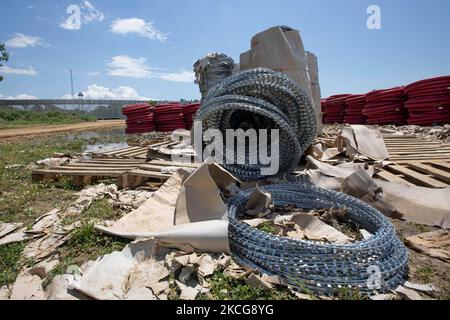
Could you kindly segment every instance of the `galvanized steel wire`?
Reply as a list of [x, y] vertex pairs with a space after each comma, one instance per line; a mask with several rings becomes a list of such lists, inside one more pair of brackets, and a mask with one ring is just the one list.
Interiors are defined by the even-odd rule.
[[[219, 129], [226, 138], [226, 129], [264, 129], [268, 129], [270, 138], [270, 129], [279, 129], [279, 170], [276, 176], [280, 176], [296, 168], [303, 153], [314, 140], [317, 130], [317, 124], [314, 110], [310, 98], [292, 81], [283, 74], [266, 68], [260, 68], [238, 72], [232, 75], [221, 82], [209, 91], [196, 115], [195, 120], [203, 123], [203, 131], [210, 129]], [[256, 180], [267, 177], [261, 174], [262, 163], [248, 164], [249, 153], [245, 155], [245, 164], [224, 164], [225, 168], [242, 180], [247, 181]], [[243, 155], [234, 155], [238, 157]]]
[[[305, 240], [296, 240], [266, 233], [258, 230], [240, 221], [245, 211], [244, 209], [252, 190], [241, 192], [229, 201], [228, 205], [230, 247], [233, 257], [240, 263], [272, 275], [278, 275], [297, 288], [308, 289], [317, 294], [335, 294], [344, 289], [356, 290], [367, 294], [394, 289], [406, 279], [408, 254], [407, 250], [401, 241], [396, 237], [395, 228], [380, 212], [357, 199], [338, 192], [326, 190], [309, 184], [292, 183], [266, 186], [259, 188], [271, 193], [276, 205], [292, 204], [304, 209], [335, 208], [347, 208], [348, 218], [373, 234], [369, 239], [347, 244], [334, 244]], [[379, 278], [381, 289], [377, 290], [369, 287], [368, 282]], [[379, 268], [379, 276], [372, 274], [371, 266]]]

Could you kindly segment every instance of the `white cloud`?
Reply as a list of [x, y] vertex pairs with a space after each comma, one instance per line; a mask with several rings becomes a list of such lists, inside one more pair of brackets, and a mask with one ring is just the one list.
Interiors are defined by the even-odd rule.
[[37, 99], [36, 97], [31, 95], [25, 94], [20, 94], [16, 96], [4, 96], [0, 94], [0, 99], [11, 100], [32, 100]]
[[0, 67], [0, 74], [13, 75], [19, 75], [34, 76], [38, 75], [38, 74], [34, 68], [30, 66], [31, 67], [25, 68], [12, 68], [8, 66], [4, 66]]
[[89, 23], [93, 21], [98, 21], [102, 22], [103, 21], [105, 17], [103, 13], [97, 9], [88, 1], [84, 1], [81, 5], [83, 22], [88, 23]]
[[[94, 84], [87, 87], [86, 91], [83, 91], [84, 99], [96, 99], [119, 100], [150, 100], [149, 98], [141, 96], [138, 93], [135, 89], [127, 86], [120, 86], [116, 89], [112, 89], [102, 86]], [[61, 98], [66, 99], [70, 99], [73, 97], [70, 95], [66, 95]]]
[[17, 33], [14, 37], [6, 41], [6, 45], [12, 48], [25, 48], [30, 47], [43, 46], [45, 45], [43, 41], [40, 37], [34, 36], [29, 36], [21, 33]]
[[183, 69], [178, 72], [162, 72], [156, 71], [157, 69], [150, 67], [147, 63], [147, 59], [143, 57], [138, 58], [134, 58], [124, 55], [113, 57], [108, 63], [108, 74], [114, 76], [128, 77], [144, 79], [144, 78], [151, 79], [149, 78], [159, 79], [176, 82], [193, 82], [195, 78], [194, 73]]
[[159, 74], [159, 78], [164, 80], [176, 82], [194, 82], [195, 78], [195, 74], [192, 72], [186, 70], [182, 70], [178, 73], [161, 73]]
[[146, 22], [145, 20], [137, 18], [130, 18], [128, 19], [118, 19], [113, 22], [111, 26], [111, 32], [118, 34], [124, 35], [131, 34], [135, 34], [148, 39], [157, 40], [164, 42], [167, 40], [167, 34], [165, 34], [160, 31], [154, 26], [153, 22]]
[[91, 72], [87, 73], [88, 76], [96, 76], [100, 75], [100, 72], [96, 71]]
[[109, 71], [109, 75], [116, 76], [130, 77], [137, 78], [150, 78], [152, 73], [151, 69], [146, 63], [146, 59], [142, 57], [140, 58], [134, 58], [124, 55], [120, 55], [112, 58], [110, 62], [108, 62]]

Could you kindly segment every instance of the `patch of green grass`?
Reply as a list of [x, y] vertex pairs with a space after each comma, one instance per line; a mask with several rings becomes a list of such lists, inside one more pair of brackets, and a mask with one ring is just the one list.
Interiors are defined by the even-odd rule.
[[72, 256], [75, 260], [81, 254], [87, 258], [85, 261], [96, 258], [96, 257], [108, 254], [112, 252], [122, 250], [129, 242], [129, 241], [119, 238], [112, 237], [101, 234], [95, 231], [93, 223], [84, 223], [73, 232], [65, 248], [67, 250], [68, 256]]
[[338, 292], [338, 296], [339, 300], [364, 300], [367, 298], [364, 298], [361, 294], [358, 289], [353, 288], [349, 288], [343, 287], [344, 288], [340, 288]]
[[99, 199], [93, 201], [89, 208], [84, 211], [81, 215], [75, 216], [69, 216], [65, 217], [63, 221], [63, 225], [69, 225], [77, 221], [88, 222], [94, 222], [92, 221], [100, 222], [106, 220], [114, 220], [122, 216], [122, 212], [114, 208], [113, 204], [109, 202], [107, 198]]
[[273, 291], [265, 290], [252, 287], [243, 280], [237, 279], [223, 274], [223, 272], [216, 272], [211, 276], [206, 279], [211, 286], [210, 294], [203, 294], [199, 295], [198, 299], [203, 300], [207, 299], [218, 300], [293, 300], [298, 299], [286, 288], [281, 287]]
[[423, 266], [425, 267], [421, 267], [417, 268], [416, 272], [416, 276], [422, 281], [425, 283], [431, 283], [432, 281], [432, 279], [435, 274], [435, 272], [432, 267], [428, 266]]
[[20, 271], [20, 262], [19, 264], [21, 254], [24, 248], [24, 243], [13, 243], [0, 246], [0, 286], [13, 283], [17, 276]]
[[277, 235], [278, 233], [278, 231], [276, 227], [273, 222], [269, 221], [261, 224], [257, 227], [258, 230], [271, 234]]
[[25, 111], [6, 108], [0, 108], [0, 120], [1, 128], [7, 129], [8, 128], [12, 128], [24, 126], [48, 125], [71, 124], [96, 121], [95, 117], [90, 116], [75, 112], [61, 111], [40, 112], [36, 111]]
[[[57, 152], [62, 153], [72, 153], [80, 151], [80, 142], [76, 142], [68, 140], [63, 137], [47, 137], [43, 138], [30, 139], [18, 142], [8, 142], [0, 143], [0, 221], [7, 222], [20, 222], [29, 223], [39, 216], [55, 208], [62, 208], [74, 199], [74, 190], [78, 190], [70, 180], [64, 178], [54, 182], [48, 182], [34, 183], [31, 178], [31, 169], [29, 164], [46, 158]], [[19, 166], [9, 167], [12, 165], [17, 165]]]

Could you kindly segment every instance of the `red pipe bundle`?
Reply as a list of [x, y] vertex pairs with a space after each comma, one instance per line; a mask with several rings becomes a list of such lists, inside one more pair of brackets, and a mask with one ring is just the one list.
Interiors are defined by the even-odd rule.
[[198, 103], [194, 104], [192, 104], [184, 106], [183, 111], [184, 116], [184, 120], [186, 124], [186, 129], [190, 130], [192, 128], [193, 124], [193, 120], [195, 115], [197, 111], [200, 107], [200, 104]]
[[419, 125], [424, 125], [445, 124], [450, 123], [450, 76], [443, 76], [419, 81], [411, 84], [405, 87], [405, 91], [408, 96], [408, 99], [405, 105], [409, 112], [408, 124]]
[[358, 95], [351, 95], [347, 97], [345, 101], [347, 108], [345, 114], [344, 121], [349, 124], [366, 124], [366, 119], [362, 112], [364, 108], [366, 103], [365, 99], [365, 95], [360, 94]]
[[146, 103], [136, 104], [127, 106], [122, 109], [122, 113], [127, 117], [126, 124], [127, 125], [126, 130], [126, 134], [140, 133], [151, 132], [155, 130], [154, 121], [153, 109], [150, 105]]
[[390, 124], [401, 125], [406, 124], [406, 121], [408, 114], [405, 104], [406, 96], [403, 87], [399, 87], [395, 88], [382, 90], [375, 90], [367, 94], [366, 95], [366, 105], [363, 111], [363, 116], [364, 114], [367, 118], [366, 124]]
[[177, 129], [187, 129], [184, 120], [183, 107], [179, 104], [166, 104], [164, 105], [160, 105], [155, 107], [154, 112], [156, 127], [157, 131], [164, 132], [168, 132], [173, 131]]
[[323, 122], [326, 124], [338, 123], [342, 123], [344, 119], [345, 112], [346, 106], [345, 101], [349, 94], [342, 94], [340, 95], [333, 95], [326, 99], [323, 103], [324, 109], [324, 113]]

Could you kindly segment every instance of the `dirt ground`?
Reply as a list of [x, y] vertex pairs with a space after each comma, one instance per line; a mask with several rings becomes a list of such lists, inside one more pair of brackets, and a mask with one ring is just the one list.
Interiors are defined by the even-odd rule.
[[[56, 152], [65, 153], [79, 153], [88, 145], [102, 143], [123, 142], [129, 139], [123, 133], [118, 137], [104, 129], [120, 128], [124, 126], [123, 121], [101, 121], [94, 123], [87, 123], [59, 126], [37, 127], [8, 130], [0, 130], [0, 222], [21, 222], [27, 225], [31, 223], [39, 216], [55, 208], [65, 208], [76, 199], [77, 190], [70, 182], [65, 180], [45, 183], [34, 183], [31, 179], [30, 163], [43, 159]], [[76, 245], [69, 244], [61, 248], [62, 261], [52, 272], [52, 276], [62, 273], [67, 265], [74, 263], [78, 265], [88, 260], [95, 260], [98, 256], [121, 249], [124, 244], [108, 236], [96, 234], [91, 225], [87, 225], [74, 235], [74, 239], [78, 239]], [[409, 250], [409, 280], [416, 283], [431, 283], [440, 290], [430, 294], [420, 293], [424, 298], [443, 299], [450, 299], [450, 269], [448, 263], [411, 250]], [[286, 298], [281, 291], [269, 294], [255, 290], [244, 283], [218, 274], [211, 280], [215, 299], [227, 298], [242, 299], [267, 299]], [[13, 283], [22, 266], [19, 260], [23, 244], [13, 245], [0, 253], [0, 285]], [[402, 241], [408, 236], [439, 229], [409, 222], [391, 219], [397, 230], [398, 236]], [[116, 217], [118, 213], [106, 202], [93, 203], [95, 204], [83, 215], [83, 219], [106, 218]], [[78, 140], [69, 139], [70, 132], [89, 130], [100, 130], [99, 135], [94, 140], [79, 136]], [[7, 139], [6, 131], [17, 136]], [[1, 262], [8, 260], [10, 265], [2, 267]], [[226, 298], [222, 292], [225, 286], [228, 291]], [[114, 136], [120, 141], [111, 140]], [[10, 257], [17, 256], [15, 260]]]
[[89, 122], [74, 124], [65, 125], [45, 126], [28, 127], [22, 128], [8, 129], [0, 130], [0, 139], [18, 139], [26, 137], [53, 134], [64, 132], [77, 132], [89, 130], [96, 130], [103, 129], [118, 128], [125, 127], [125, 120], [105, 120], [103, 121]]

